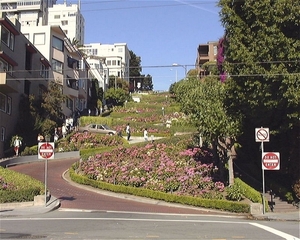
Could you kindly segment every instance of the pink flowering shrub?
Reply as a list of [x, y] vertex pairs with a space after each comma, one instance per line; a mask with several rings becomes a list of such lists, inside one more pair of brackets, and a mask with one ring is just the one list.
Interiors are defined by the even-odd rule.
[[5, 181], [4, 177], [0, 176], [0, 191], [3, 190], [15, 190], [16, 188], [13, 183], [9, 183]]
[[144, 147], [137, 147], [125, 148], [121, 146], [114, 150], [90, 157], [87, 161], [83, 161], [79, 168], [82, 174], [88, 176], [89, 178], [110, 183], [128, 186], [139, 187], [165, 192], [170, 192], [174, 194], [195, 196], [207, 198], [222, 198], [222, 193], [224, 190], [224, 184], [220, 182], [214, 182], [213, 176], [215, 169], [213, 163], [203, 163], [194, 159], [194, 156], [201, 155], [203, 158], [212, 159], [209, 152], [198, 153], [201, 149], [188, 150], [180, 152], [174, 145], [156, 144], [157, 145], [149, 144]]
[[76, 151], [80, 149], [87, 148], [97, 148], [105, 146], [115, 146], [122, 145], [123, 143], [122, 139], [120, 137], [116, 136], [103, 135], [99, 134], [89, 133], [76, 133], [70, 137], [69, 141], [65, 141], [59, 142], [58, 149], [60, 151]]

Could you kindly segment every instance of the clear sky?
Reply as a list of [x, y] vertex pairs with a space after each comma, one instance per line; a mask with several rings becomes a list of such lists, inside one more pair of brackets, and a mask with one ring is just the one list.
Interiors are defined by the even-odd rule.
[[[219, 8], [216, 6], [217, 0], [153, 0], [149, 1], [141, 0], [81, 0], [81, 11], [85, 19], [85, 43], [101, 43], [106, 44], [123, 43], [127, 43], [128, 48], [133, 51], [136, 55], [141, 57], [142, 74], [149, 74], [153, 77], [154, 90], [168, 90], [171, 83], [176, 82], [176, 75], [178, 80], [184, 78], [185, 68], [180, 65], [187, 66], [187, 70], [194, 68], [197, 54], [197, 48], [199, 44], [204, 44], [210, 41], [217, 41], [223, 36], [224, 30], [219, 19]], [[78, 0], [67, 1], [67, 2], [78, 3]], [[172, 66], [174, 63], [180, 64], [176, 67]]]

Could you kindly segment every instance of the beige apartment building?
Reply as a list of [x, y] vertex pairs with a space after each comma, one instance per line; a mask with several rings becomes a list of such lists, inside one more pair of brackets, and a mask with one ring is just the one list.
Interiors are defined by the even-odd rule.
[[41, 96], [43, 92], [47, 90], [49, 79], [49, 71], [51, 64], [46, 58], [20, 31], [20, 25], [18, 21], [14, 19], [10, 20], [1, 13], [0, 20], [1, 39], [0, 48], [0, 158], [5, 156], [5, 149], [8, 149], [11, 138], [15, 133], [15, 129], [20, 113], [19, 105], [23, 98], [32, 94], [36, 96]]
[[217, 52], [218, 42], [216, 41], [211, 41], [206, 44], [200, 44], [197, 49], [197, 53], [196, 66], [197, 74], [199, 78], [203, 77], [206, 74], [202, 66], [204, 63], [209, 62], [216, 61], [217, 56]]
[[50, 62], [52, 67], [52, 71], [50, 76], [50, 79], [58, 83], [62, 86], [63, 93], [67, 98], [66, 102], [62, 105], [63, 113], [65, 118], [73, 116], [76, 112], [80, 112], [87, 108], [88, 101], [90, 97], [90, 81], [88, 77], [89, 66], [85, 59], [81, 55], [79, 51], [72, 44], [67, 36], [60, 26], [40, 26], [32, 27], [22, 26], [22, 32]]

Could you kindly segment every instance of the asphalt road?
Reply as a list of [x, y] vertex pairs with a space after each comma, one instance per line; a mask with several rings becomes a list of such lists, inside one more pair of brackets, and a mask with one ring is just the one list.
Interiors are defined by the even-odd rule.
[[[51, 194], [60, 200], [61, 204], [61, 208], [79, 209], [88, 210], [111, 211], [136, 212], [161, 213], [188, 214], [215, 214], [228, 215], [229, 213], [220, 212], [220, 211], [209, 210], [198, 208], [188, 208], [184, 206], [180, 206], [171, 204], [165, 204], [154, 201], [152, 203], [146, 199], [141, 198], [137, 201], [133, 201], [128, 199], [122, 195], [115, 197], [105, 193], [103, 195], [103, 191], [95, 191], [94, 187], [92, 191], [87, 188], [78, 187], [71, 184], [62, 177], [64, 172], [75, 162], [79, 160], [73, 158], [72, 159], [52, 160], [48, 160], [47, 186]], [[10, 169], [23, 173], [41, 181], [44, 182], [45, 178], [45, 165], [44, 160], [40, 162], [35, 162], [11, 166]]]

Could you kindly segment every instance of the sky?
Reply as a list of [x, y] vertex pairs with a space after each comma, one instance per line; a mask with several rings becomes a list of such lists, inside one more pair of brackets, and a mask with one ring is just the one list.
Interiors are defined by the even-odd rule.
[[[92, 43], [112, 44], [117, 43], [126, 43], [129, 49], [141, 58], [142, 74], [151, 75], [154, 87], [154, 90], [158, 90], [162, 91], [167, 90], [172, 83], [184, 78], [185, 74], [185, 68], [189, 70], [194, 68], [199, 44], [205, 44], [210, 41], [217, 41], [224, 35], [224, 29], [221, 24], [216, 0], [153, 0], [149, 1], [141, 0], [81, 0], [81, 12], [85, 20], [85, 44]], [[70, 0], [66, 3], [78, 3], [78, 0]], [[172, 65], [177, 62], [177, 67]]]

